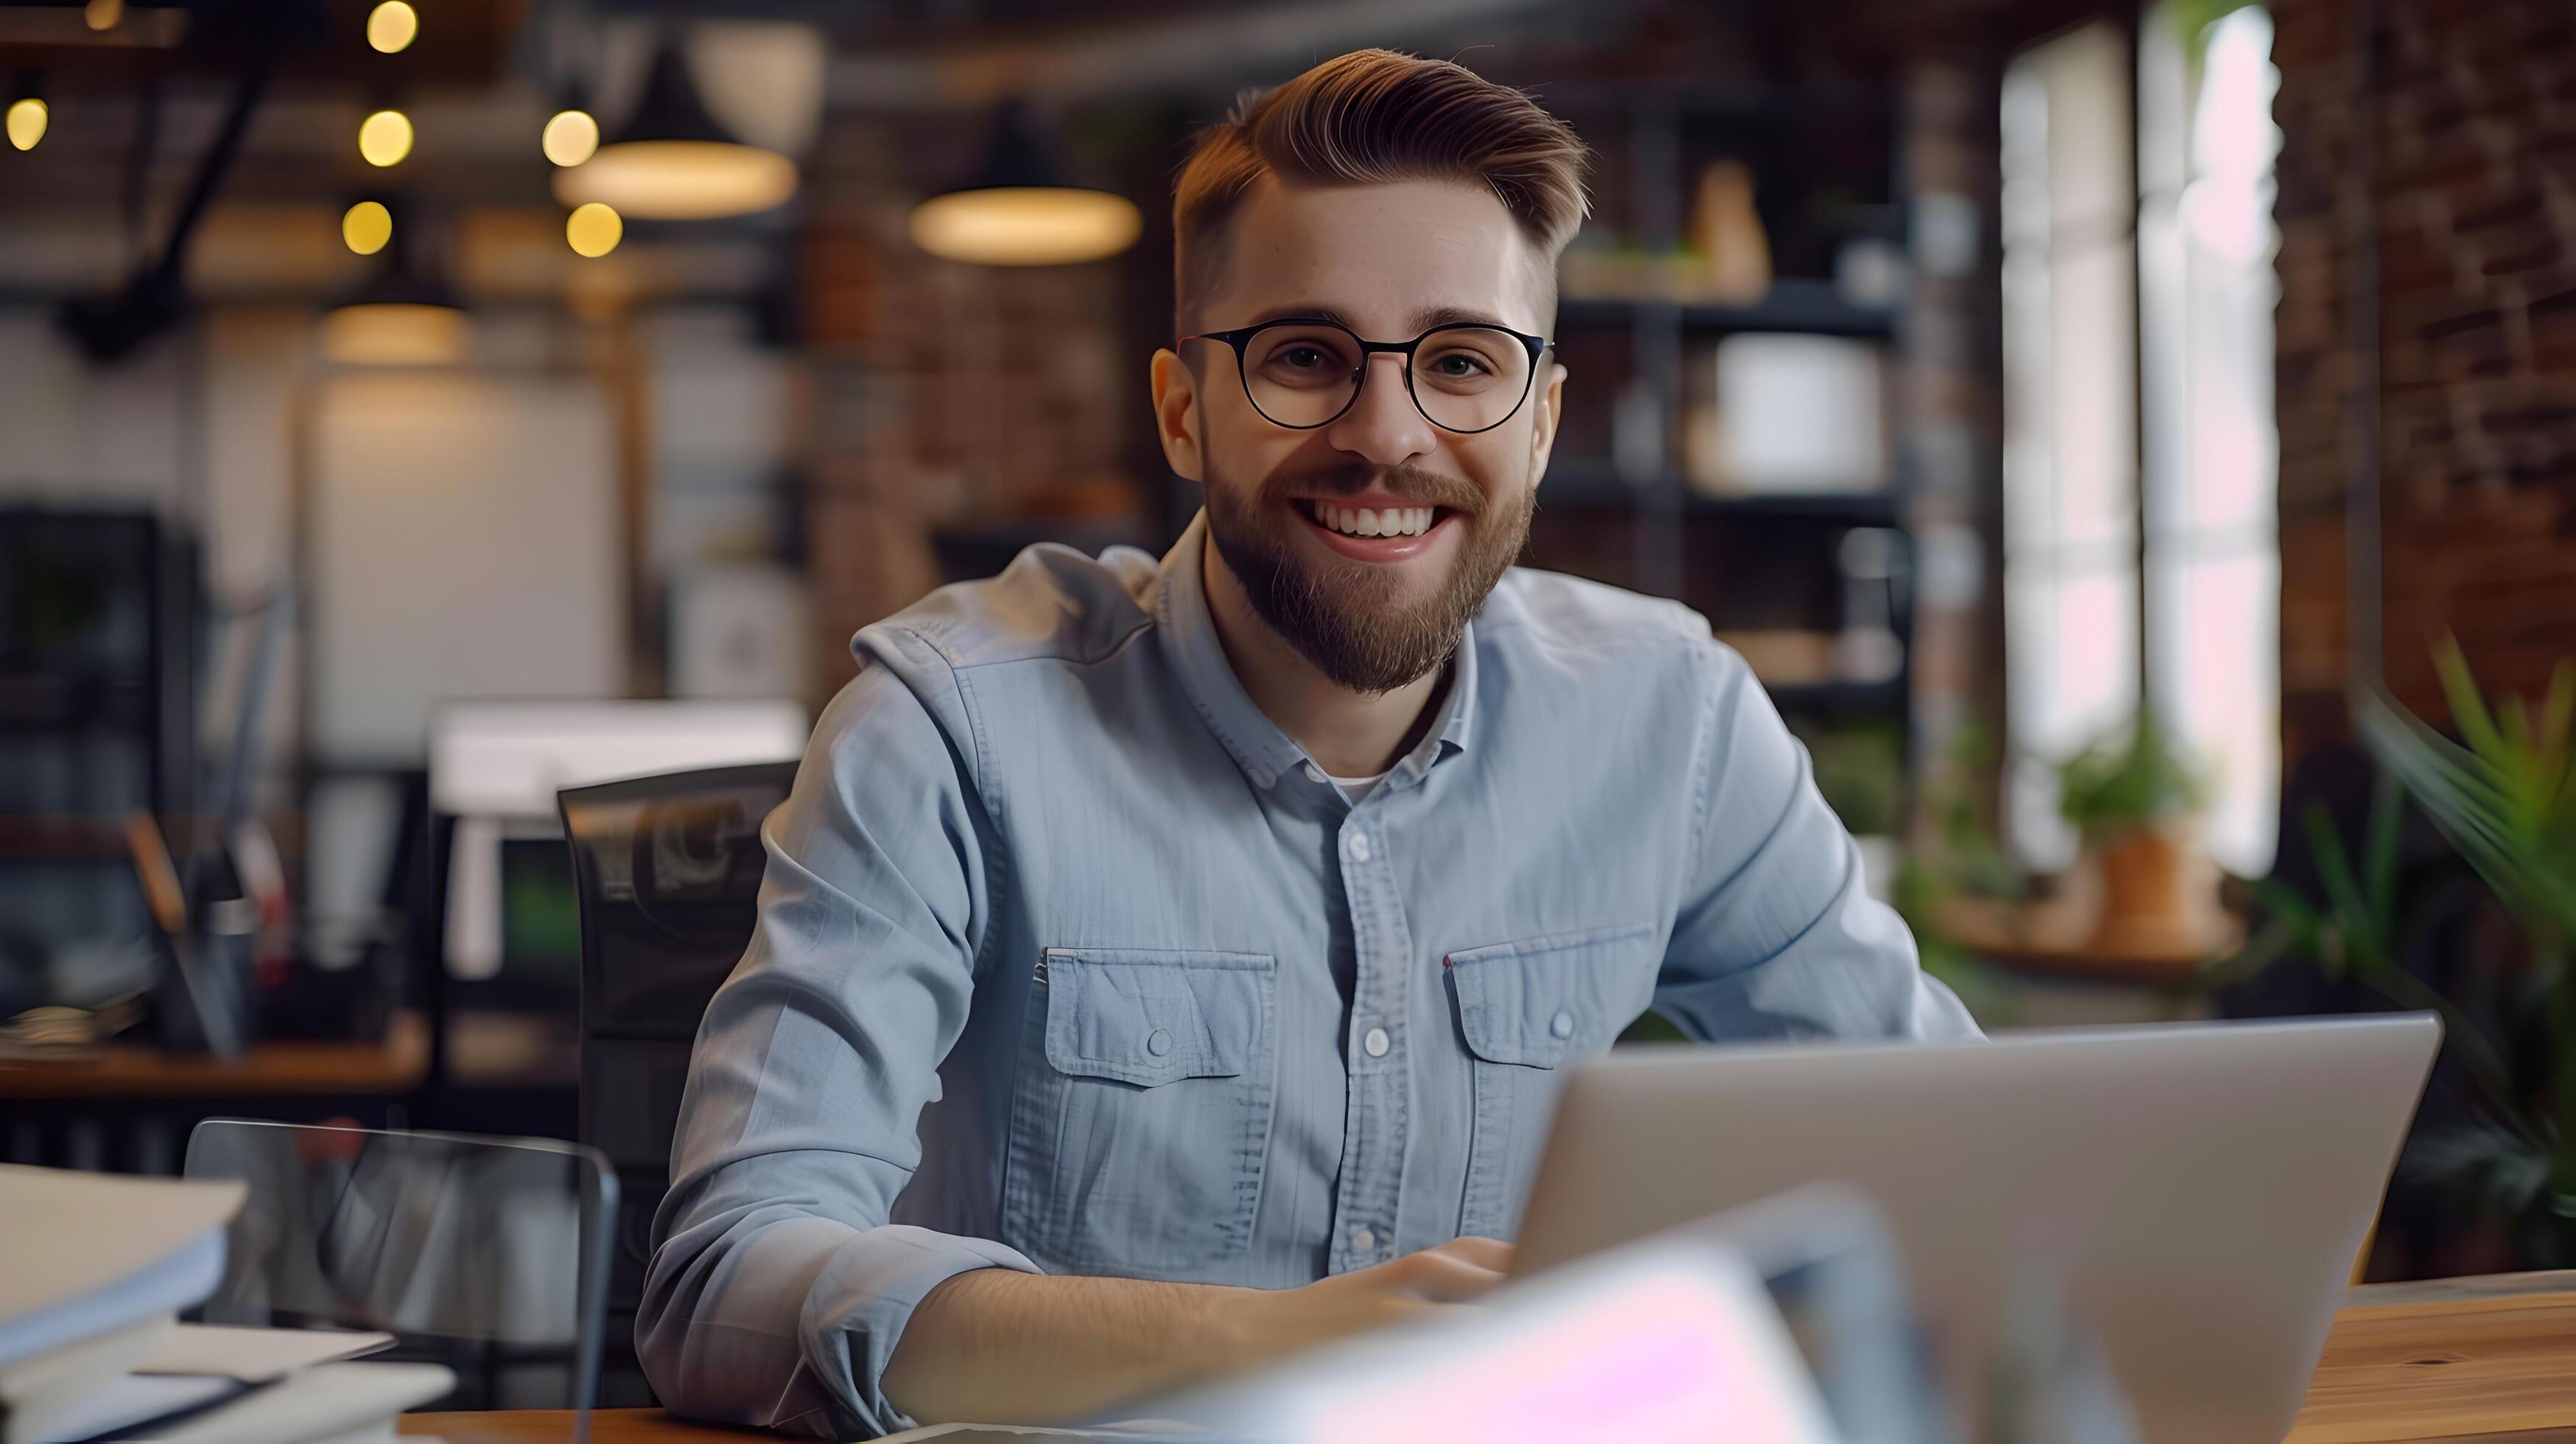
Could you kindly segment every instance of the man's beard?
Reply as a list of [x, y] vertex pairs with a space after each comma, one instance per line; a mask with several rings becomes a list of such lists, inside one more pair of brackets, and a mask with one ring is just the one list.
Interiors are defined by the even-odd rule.
[[[1209, 535], [1261, 618], [1331, 681], [1355, 692], [1380, 695], [1417, 681], [1452, 659], [1467, 624], [1527, 542], [1536, 489], [1523, 485], [1496, 502], [1468, 481], [1404, 466], [1382, 467], [1355, 464], [1314, 472], [1273, 472], [1256, 487], [1238, 486], [1212, 474], [1205, 492]], [[1374, 489], [1407, 505], [1451, 508], [1466, 531], [1465, 544], [1447, 576], [1425, 597], [1399, 601], [1402, 584], [1392, 566], [1337, 558], [1312, 563], [1301, 559], [1284, 529], [1306, 525], [1288, 499], [1296, 496], [1351, 497]]]

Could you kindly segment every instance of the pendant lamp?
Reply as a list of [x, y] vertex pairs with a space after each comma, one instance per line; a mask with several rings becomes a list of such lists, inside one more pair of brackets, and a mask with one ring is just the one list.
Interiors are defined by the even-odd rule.
[[412, 239], [410, 218], [397, 210], [379, 267], [368, 280], [329, 311], [322, 324], [322, 347], [329, 361], [346, 365], [423, 366], [454, 364], [464, 358], [471, 338], [470, 317], [426, 253], [428, 248]]
[[991, 266], [1038, 266], [1075, 264], [1114, 256], [1134, 243], [1141, 231], [1141, 216], [1133, 202], [1115, 193], [1070, 183], [1021, 103], [1007, 100], [995, 112], [990, 146], [982, 166], [969, 185], [924, 199], [911, 214], [908, 231], [917, 246], [945, 259]]
[[553, 184], [556, 199], [568, 208], [599, 201], [632, 220], [704, 220], [754, 213], [781, 205], [793, 195], [799, 182], [796, 164], [781, 153], [740, 141], [705, 109], [679, 47], [666, 38], [658, 47], [638, 106], [619, 134], [601, 144], [586, 161], [557, 171]]

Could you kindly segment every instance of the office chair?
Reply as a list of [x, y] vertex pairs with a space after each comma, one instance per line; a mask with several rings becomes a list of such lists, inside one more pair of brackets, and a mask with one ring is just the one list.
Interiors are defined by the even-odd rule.
[[765, 861], [758, 827], [791, 789], [797, 764], [780, 762], [692, 771], [565, 789], [558, 794], [564, 834], [571, 848], [581, 936], [579, 1137], [605, 1154], [620, 1183], [621, 1209], [608, 1289], [608, 1349], [603, 1394], [611, 1405], [653, 1403], [632, 1351], [633, 1323], [651, 1253], [651, 1220], [668, 1186], [668, 1162], [693, 1040], [710, 997], [739, 959], [751, 937]]
[[388, 1357], [435, 1361], [454, 1369], [460, 1384], [442, 1408], [571, 1407], [583, 1438], [599, 1381], [606, 1281], [617, 1202], [617, 1179], [597, 1150], [561, 1141], [331, 1127], [219, 1118], [201, 1121], [190, 1135], [182, 1172], [189, 1178], [236, 1178], [248, 1184], [246, 1201], [229, 1225], [223, 1278], [201, 1308], [204, 1322], [265, 1327], [337, 1327], [390, 1332], [398, 1341]]

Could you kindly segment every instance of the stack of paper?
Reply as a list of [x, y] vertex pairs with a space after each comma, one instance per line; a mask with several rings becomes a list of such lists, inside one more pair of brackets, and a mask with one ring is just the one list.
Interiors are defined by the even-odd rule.
[[104, 1436], [204, 1443], [257, 1440], [261, 1444], [349, 1444], [391, 1436], [394, 1415], [448, 1393], [454, 1375], [437, 1365], [343, 1363], [393, 1342], [382, 1333], [223, 1328], [179, 1324], [177, 1314], [204, 1301], [222, 1279], [226, 1223], [244, 1201], [241, 1183], [142, 1179], [0, 1165], [0, 1372], [0, 1444], [69, 1444]]
[[13, 1167], [0, 1167], [0, 1217], [10, 1220], [0, 1244], [0, 1444], [16, 1444], [48, 1436], [56, 1419], [98, 1388], [148, 1358], [175, 1327], [176, 1313], [203, 1300], [221, 1280], [226, 1223], [240, 1205], [245, 1189], [239, 1182], [175, 1182]]

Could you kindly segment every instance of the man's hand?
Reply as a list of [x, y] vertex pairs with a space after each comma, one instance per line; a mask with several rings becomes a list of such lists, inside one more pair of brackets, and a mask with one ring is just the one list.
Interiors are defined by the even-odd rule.
[[1242, 1306], [1246, 1312], [1247, 1364], [1262, 1362], [1343, 1336], [1406, 1321], [1479, 1298], [1506, 1281], [1514, 1246], [1491, 1238], [1465, 1237], [1372, 1267], [1283, 1291], [1253, 1291]]
[[1057, 1277], [988, 1269], [959, 1274], [932, 1290], [917, 1307], [882, 1375], [889, 1402], [923, 1424], [958, 1421], [1029, 1423], [1082, 1417], [1124, 1402], [1270, 1361], [1337, 1338], [1414, 1319], [1479, 1298], [1503, 1282], [1512, 1259], [1511, 1244], [1472, 1236], [1300, 1288], [1267, 1290], [1108, 1278]]

